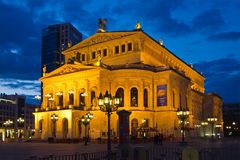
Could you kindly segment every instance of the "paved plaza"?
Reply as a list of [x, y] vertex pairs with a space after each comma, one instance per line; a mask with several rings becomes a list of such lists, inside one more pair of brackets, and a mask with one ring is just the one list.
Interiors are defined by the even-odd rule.
[[[28, 158], [31, 156], [39, 156], [41, 157], [49, 155], [64, 155], [77, 153], [94, 152], [104, 151], [108, 150], [105, 148], [107, 148], [106, 144], [90, 144], [86, 146], [82, 143], [75, 144], [61, 143], [55, 143], [51, 144], [47, 143], [0, 143], [0, 160], [23, 160]], [[113, 150], [116, 145], [113, 145]]]
[[[31, 142], [25, 143], [26, 142], [16, 143], [17, 142], [6, 143], [0, 142], [0, 160], [23, 160], [27, 159], [32, 156], [36, 156], [41, 157], [52, 155], [69, 155], [77, 153], [90, 153], [95, 152], [106, 151], [107, 149], [107, 145], [105, 144], [94, 144], [90, 143], [86, 146], [82, 143], [73, 144], [72, 142], [71, 144], [65, 143], [35, 143]], [[205, 141], [193, 140], [189, 141], [188, 145], [193, 146], [198, 149], [201, 148], [215, 147], [216, 148], [223, 148], [224, 150], [232, 146], [239, 146], [236, 148], [239, 148], [240, 144], [239, 138], [234, 140], [216, 141], [213, 143], [210, 141]], [[163, 145], [157, 145], [163, 148], [175, 148], [179, 146], [179, 142], [164, 142]], [[132, 144], [131, 146], [132, 148], [137, 147], [153, 148], [158, 147], [152, 143], [141, 143], [139, 144]], [[112, 144], [112, 148], [113, 150], [117, 150], [118, 149], [118, 145], [116, 144]], [[239, 156], [240, 158], [240, 152], [239, 154], [238, 158]]]

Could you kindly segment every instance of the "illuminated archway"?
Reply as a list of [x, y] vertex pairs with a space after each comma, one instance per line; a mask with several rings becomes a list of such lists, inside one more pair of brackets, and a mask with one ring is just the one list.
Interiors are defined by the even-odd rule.
[[131, 125], [131, 134], [133, 137], [137, 137], [138, 121], [135, 117], [133, 120], [132, 118]]
[[68, 121], [65, 117], [62, 122], [62, 130], [63, 138], [67, 138], [68, 130]]
[[75, 121], [75, 137], [77, 138], [81, 138], [82, 129], [81, 126], [82, 128], [81, 124], [82, 126], [81, 119], [80, 121], [79, 119]]

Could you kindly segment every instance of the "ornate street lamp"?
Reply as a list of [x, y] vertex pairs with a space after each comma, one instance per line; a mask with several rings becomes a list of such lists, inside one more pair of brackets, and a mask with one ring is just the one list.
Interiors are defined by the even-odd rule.
[[89, 129], [88, 132], [88, 138], [87, 135], [87, 125], [89, 125], [90, 121], [93, 117], [93, 114], [92, 114], [90, 112], [86, 113], [83, 117], [82, 115], [81, 121], [82, 123], [85, 127], [85, 144], [86, 146], [89, 138]]
[[[20, 130], [19, 137], [21, 140], [22, 136], [22, 132], [21, 128], [24, 127], [24, 119], [20, 117], [17, 119], [17, 121], [19, 125], [18, 127], [20, 128], [19, 132]], [[23, 131], [24, 133], [24, 130]]]
[[212, 130], [212, 137], [211, 135], [213, 141], [214, 139], [214, 124], [217, 120], [217, 118], [213, 117], [209, 117], [211, 118], [207, 118], [207, 120], [210, 124], [211, 122]]
[[58, 119], [58, 115], [56, 115], [55, 113], [51, 115], [51, 119], [53, 123], [53, 137], [56, 138], [56, 122]]
[[120, 99], [117, 97], [112, 97], [111, 94], [107, 93], [109, 92], [107, 90], [104, 96], [103, 96], [101, 92], [98, 98], [98, 104], [100, 108], [101, 111], [106, 112], [106, 114], [108, 118], [108, 131], [107, 136], [108, 134], [107, 142], [108, 158], [108, 159], [112, 158], [110, 157], [111, 155], [111, 142], [110, 135], [111, 137], [110, 128], [110, 117], [112, 113], [112, 112], [117, 111], [118, 107], [120, 103]]
[[183, 108], [180, 106], [177, 110], [177, 116], [180, 121], [181, 128], [182, 134], [182, 141], [184, 144], [185, 132], [185, 124], [186, 124], [189, 122], [187, 121], [189, 117], [189, 111], [188, 107], [184, 108]]
[[205, 138], [206, 136], [206, 127], [208, 124], [208, 122], [202, 121], [204, 122], [201, 122], [202, 127], [203, 125], [203, 132]]

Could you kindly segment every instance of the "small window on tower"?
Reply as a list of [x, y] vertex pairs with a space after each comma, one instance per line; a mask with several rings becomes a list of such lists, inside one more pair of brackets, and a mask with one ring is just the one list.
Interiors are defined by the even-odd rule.
[[94, 50], [92, 53], [92, 59], [95, 59], [96, 57], [96, 52]]
[[115, 54], [119, 54], [119, 46], [115, 46]]
[[82, 54], [81, 61], [85, 61], [85, 54]]
[[132, 51], [132, 43], [128, 43], [128, 51]]
[[107, 55], [107, 49], [103, 49], [103, 57], [106, 57]]
[[122, 53], [124, 53], [126, 51], [125, 48], [125, 44], [123, 44], [122, 43], [121, 48]]

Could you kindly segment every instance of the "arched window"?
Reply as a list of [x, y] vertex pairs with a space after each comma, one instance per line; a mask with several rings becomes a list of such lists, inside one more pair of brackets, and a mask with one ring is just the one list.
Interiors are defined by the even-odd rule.
[[137, 88], [133, 87], [131, 90], [131, 96], [130, 94], [131, 98], [130, 96], [131, 103], [132, 108], [133, 107], [137, 107], [138, 105], [138, 92]]
[[73, 105], [74, 101], [74, 93], [70, 92], [69, 93], [69, 105]]
[[62, 126], [63, 138], [67, 138], [68, 130], [68, 121], [65, 117], [62, 122]]
[[75, 123], [75, 134], [76, 138], [80, 138], [81, 136], [81, 130], [82, 124], [81, 120], [77, 120]]
[[131, 125], [131, 134], [133, 137], [137, 137], [137, 131], [138, 125], [138, 121], [135, 117], [133, 120], [132, 118]]
[[81, 94], [80, 92], [79, 99], [79, 105], [80, 107], [85, 106], [85, 93], [83, 91]]
[[116, 95], [115, 96], [119, 98], [120, 98], [120, 102], [119, 107], [124, 107], [124, 92], [123, 88], [118, 88], [116, 92]]
[[148, 93], [147, 89], [144, 89], [144, 96], [143, 94], [144, 100], [144, 107], [148, 107]]
[[95, 91], [91, 91], [91, 105], [94, 105], [94, 101], [96, 97]]
[[63, 106], [63, 93], [61, 92], [57, 92], [57, 94], [56, 94], [58, 99], [57, 104], [57, 106]]

